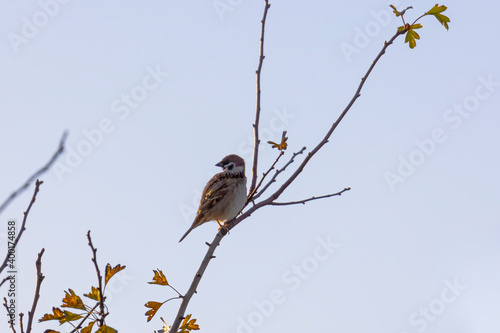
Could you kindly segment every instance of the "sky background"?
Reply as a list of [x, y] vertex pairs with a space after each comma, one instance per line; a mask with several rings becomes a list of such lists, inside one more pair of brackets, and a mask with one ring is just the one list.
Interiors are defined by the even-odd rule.
[[[107, 323], [121, 332], [151, 332], [162, 327], [160, 316], [172, 322], [180, 302], [168, 302], [150, 323], [146, 323], [144, 303], [176, 296], [169, 288], [149, 285], [155, 268], [162, 269], [172, 286], [185, 293], [218, 227], [214, 222], [195, 229], [180, 245], [178, 240], [192, 223], [203, 185], [219, 170], [213, 165], [232, 152], [245, 158], [249, 177], [250, 171], [260, 24], [264, 1], [223, 0], [195, 1], [24, 1], [2, 2], [0, 13], [0, 103], [2, 107], [0, 126], [0, 198], [6, 198], [51, 157], [63, 132], [68, 130], [67, 150], [52, 170], [40, 178], [44, 181], [16, 253], [18, 269], [18, 309], [26, 313], [31, 306], [35, 283], [35, 259], [41, 248], [45, 248], [42, 267], [45, 277], [35, 319], [59, 305], [68, 287], [81, 295], [97, 284], [85, 233], [91, 229], [102, 270], [106, 263], [127, 265], [109, 286]], [[448, 33], [433, 16], [424, 18], [417, 47], [412, 51], [400, 36], [376, 65], [359, 98], [332, 137], [279, 201], [297, 200], [353, 188], [344, 195], [296, 206], [262, 208], [232, 231], [217, 250], [186, 312], [196, 318], [202, 332], [346, 332], [395, 333], [438, 332], [442, 333], [493, 332], [500, 328], [499, 158], [500, 52], [496, 35], [500, 4], [495, 1], [452, 1], [445, 13], [452, 19]], [[387, 1], [273, 1], [268, 15], [262, 83], [261, 148], [259, 173], [267, 169], [278, 154], [264, 142], [279, 139], [284, 128], [288, 131], [289, 147], [282, 163], [304, 146], [312, 150], [347, 104], [371, 62], [401, 22], [391, 14]], [[0, 246], [5, 250], [7, 221], [17, 219], [19, 227], [33, 190], [33, 185], [1, 214]], [[398, 2], [398, 8], [415, 7], [405, 15], [409, 21], [434, 6], [434, 1]], [[70, 326], [49, 322], [35, 325], [37, 333], [49, 328], [70, 332]], [[283, 181], [304, 157], [300, 157], [278, 181]]]

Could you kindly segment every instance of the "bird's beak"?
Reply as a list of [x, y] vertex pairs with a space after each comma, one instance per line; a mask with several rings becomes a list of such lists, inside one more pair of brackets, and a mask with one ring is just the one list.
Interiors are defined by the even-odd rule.
[[223, 167], [223, 163], [221, 162], [218, 163], [214, 165], [218, 167]]

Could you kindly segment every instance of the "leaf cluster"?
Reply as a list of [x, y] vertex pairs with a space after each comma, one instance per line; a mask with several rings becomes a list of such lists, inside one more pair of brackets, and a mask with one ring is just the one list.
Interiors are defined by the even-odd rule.
[[412, 7], [409, 7], [402, 11], [398, 11], [394, 5], [389, 5], [393, 10], [396, 17], [402, 17], [403, 25], [397, 28], [398, 32], [402, 33], [406, 33], [405, 39], [405, 43], [408, 43], [410, 48], [412, 49], [416, 47], [416, 39], [420, 40], [420, 35], [414, 30], [421, 29], [423, 26], [417, 22], [424, 16], [433, 15], [445, 28], [447, 31], [449, 28], [448, 23], [450, 22], [450, 18], [441, 13], [448, 9], [443, 5], [436, 4], [435, 6], [416, 19], [412, 24], [406, 23], [404, 17], [405, 14], [408, 9], [412, 9]]
[[[101, 300], [101, 295], [103, 294], [108, 283], [113, 276], [120, 271], [127, 267], [119, 264], [112, 268], [110, 264], [106, 264], [105, 272], [103, 292], [101, 293], [98, 287], [91, 286], [89, 293], [83, 294], [83, 299], [71, 289], [67, 290], [63, 298], [61, 307], [52, 307], [52, 313], [45, 313], [39, 322], [54, 320], [58, 320], [60, 325], [68, 323], [74, 327], [72, 332], [85, 333], [91, 333], [95, 325], [97, 324], [95, 333], [115, 333], [118, 331], [113, 328], [104, 324], [104, 318], [108, 313], [100, 313], [98, 309], [99, 304], [105, 301], [105, 296]], [[50, 329], [43, 333], [61, 333], [58, 331]], [[89, 321], [86, 326], [82, 328], [83, 325], [88, 319]], [[75, 310], [63, 310], [60, 308], [69, 308]], [[88, 300], [84, 303], [84, 298], [95, 302], [91, 303]], [[78, 320], [79, 324], [75, 325]]]

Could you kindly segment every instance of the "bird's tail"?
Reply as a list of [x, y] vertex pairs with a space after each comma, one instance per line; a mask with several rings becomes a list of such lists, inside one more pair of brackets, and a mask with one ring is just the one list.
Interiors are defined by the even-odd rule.
[[179, 244], [194, 228], [195, 227], [190, 227], [187, 231], [182, 237], [179, 241]]

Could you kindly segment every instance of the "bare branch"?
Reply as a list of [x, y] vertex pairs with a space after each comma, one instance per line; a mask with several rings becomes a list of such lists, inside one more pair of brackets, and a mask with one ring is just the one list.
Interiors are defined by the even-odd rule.
[[210, 245], [208, 250], [192, 282], [190, 287], [186, 293], [182, 298], [182, 301], [175, 319], [170, 329], [170, 332], [177, 332], [181, 322], [184, 318], [184, 315], [190, 300], [193, 295], [196, 291], [196, 289], [210, 261], [214, 258], [213, 254], [216, 248], [225, 234], [218, 232]]
[[331, 194], [320, 196], [314, 196], [310, 198], [298, 201], [284, 202], [274, 202], [270, 203], [270, 205], [277, 206], [282, 206], [300, 204], [304, 204], [307, 202], [320, 199], [327, 198], [335, 196], [339, 196], [343, 193], [350, 190], [351, 188], [347, 187], [349, 188], [344, 188], [343, 190], [333, 194]]
[[253, 157], [252, 174], [252, 178], [249, 193], [253, 193], [256, 186], [257, 179], [258, 155], [258, 151], [260, 143], [259, 134], [259, 127], [261, 107], [261, 72], [264, 59], [264, 47], [265, 25], [268, 11], [270, 7], [269, 1], [265, 0], [265, 7], [261, 23], [260, 50], [258, 69], [256, 71], [256, 107], [255, 120], [253, 125], [254, 131], [254, 148]]
[[24, 333], [24, 329], [23, 322], [24, 313], [21, 312], [19, 315], [20, 325], [20, 329], [21, 333]]
[[270, 196], [265, 202], [270, 203], [277, 199], [285, 190], [297, 177], [299, 175], [310, 160], [329, 140], [332, 134], [355, 102], [361, 95], [360, 93], [365, 83], [371, 72], [388, 47], [393, 43], [395, 39], [404, 33], [404, 31], [397, 31], [393, 37], [388, 42], [384, 42], [384, 45], [362, 79], [354, 95], [348, 104], [338, 118], [332, 125], [324, 137], [312, 151], [310, 151], [297, 169], [282, 185], [279, 189]]
[[60, 140], [58, 148], [51, 158], [42, 168], [37, 171], [30, 177], [29, 177], [21, 187], [10, 195], [2, 204], [0, 207], [0, 213], [9, 205], [12, 200], [22, 192], [28, 188], [31, 183], [41, 175], [45, 173], [49, 168], [51, 168], [54, 163], [64, 150], [65, 143], [68, 133], [64, 132]]
[[[14, 239], [13, 247], [11, 247], [15, 249], [23, 233], [26, 229], [26, 224], [27, 218], [32, 206], [36, 200], [37, 193], [39, 192], [39, 188], [42, 183], [43, 185], [43, 181], [39, 181], [38, 179], [36, 180], [35, 189], [32, 198], [29, 205], [27, 209], [24, 213], [23, 221], [21, 227], [17, 236], [15, 240]], [[11, 253], [7, 252], [6, 256], [1, 266], [0, 267], [0, 275], [7, 265], [10, 254]]]
[[7, 281], [10, 279], [10, 276], [8, 276], [4, 278], [0, 283], [0, 287]]
[[102, 278], [101, 273], [98, 266], [96, 255], [97, 250], [93, 245], [90, 233], [90, 229], [87, 234], [88, 241], [89, 241], [88, 245], [89, 245], [92, 251], [93, 255], [92, 262], [94, 263], [97, 275], [98, 281], [98, 287], [100, 299], [98, 304], [100, 305], [100, 317], [101, 318], [97, 319], [99, 323], [99, 327], [103, 326], [104, 324], [104, 320], [106, 315], [104, 307], [104, 301], [105, 299], [103, 293], [102, 282]]
[[42, 249], [38, 255], [35, 265], [36, 265], [37, 277], [36, 287], [35, 292], [34, 298], [31, 309], [28, 313], [28, 319], [26, 333], [30, 333], [31, 332], [32, 324], [34, 318], [35, 312], [39, 298], [40, 298], [40, 291], [41, 285], [45, 277], [42, 273], [41, 268], [41, 259], [44, 253], [45, 249], [43, 247]]
[[282, 150], [281, 149], [280, 153], [271, 166], [263, 175], [259, 182], [252, 192], [249, 195], [247, 200], [247, 204], [254, 199], [253, 198], [254, 194], [258, 191], [264, 180], [267, 176], [275, 167], [280, 158], [284, 155], [285, 152]]
[[11, 319], [9, 309], [7, 304], [7, 300], [5, 296], [3, 299], [3, 304], [7, 312], [7, 316], [9, 317], [9, 321], [10, 325], [9, 326], [11, 329], [12, 333], [16, 333], [15, 326], [14, 328], [14, 323]]
[[293, 153], [292, 157], [290, 159], [282, 168], [277, 170], [269, 182], [265, 185], [263, 189], [254, 196], [253, 199], [254, 200], [261, 196], [269, 187], [271, 184], [275, 182], [278, 175], [284, 171], [285, 171], [288, 166], [293, 163], [296, 156], [301, 154], [305, 151], [306, 147], [303, 147], [302, 149], [297, 152]]

